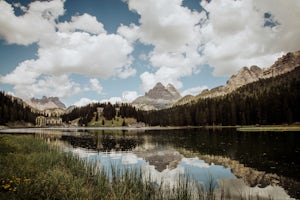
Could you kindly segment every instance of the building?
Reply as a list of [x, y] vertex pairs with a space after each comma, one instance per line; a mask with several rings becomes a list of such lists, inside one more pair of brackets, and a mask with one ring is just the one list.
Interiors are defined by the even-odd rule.
[[58, 117], [52, 117], [38, 116], [36, 119], [36, 126], [40, 127], [51, 126], [58, 126], [62, 125], [62, 118]]
[[36, 120], [36, 126], [41, 127], [42, 127], [46, 126], [47, 122], [46, 117], [42, 116], [38, 116], [38, 118], [37, 116], [35, 122]]
[[51, 126], [58, 126], [62, 125], [62, 118], [58, 117], [47, 117], [46, 120], [46, 125]]

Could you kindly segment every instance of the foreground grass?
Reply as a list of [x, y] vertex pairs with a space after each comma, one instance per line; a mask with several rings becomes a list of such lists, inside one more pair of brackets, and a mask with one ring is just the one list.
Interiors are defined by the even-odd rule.
[[195, 197], [198, 199], [214, 199], [214, 195], [211, 188], [206, 193], [203, 188], [199, 187], [196, 193], [188, 188], [189, 180], [180, 180], [178, 186], [172, 189], [163, 188], [152, 182], [142, 177], [142, 173], [136, 169], [132, 171], [128, 170], [123, 173], [116, 169], [112, 169], [112, 175], [110, 179], [105, 170], [99, 170], [95, 165], [89, 164], [75, 156], [63, 152], [56, 147], [50, 145], [41, 139], [37, 139], [32, 136], [26, 136], [0, 135], [0, 177], [1, 181], [0, 194], [0, 199], [125, 199], [191, 199]]

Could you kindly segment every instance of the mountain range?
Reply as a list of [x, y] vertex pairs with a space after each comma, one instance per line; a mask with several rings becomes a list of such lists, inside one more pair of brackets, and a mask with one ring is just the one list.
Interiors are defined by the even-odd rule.
[[[226, 85], [216, 87], [212, 89], [208, 89], [203, 91], [199, 94], [195, 96], [189, 95], [182, 97], [177, 89], [171, 84], [169, 84], [166, 86], [159, 82], [143, 96], [141, 96], [134, 100], [131, 104], [135, 107], [142, 110], [158, 110], [170, 107], [179, 105], [183, 105], [193, 101], [197, 101], [199, 99], [216, 97], [228, 94], [243, 86], [261, 79], [266, 79], [271, 77], [275, 77], [282, 74], [289, 72], [296, 68], [300, 66], [300, 51], [288, 53], [280, 58], [271, 66], [267, 68], [261, 68], [257, 66], [245, 67], [241, 68], [235, 75], [232, 75], [226, 83]], [[41, 111], [49, 109], [61, 109], [66, 110], [66, 107], [64, 103], [60, 101], [58, 97], [45, 97], [45, 96], [40, 99], [32, 98], [25, 101], [25, 103], [38, 110]]]
[[211, 90], [207, 89], [203, 91], [199, 94], [195, 96], [189, 95], [184, 97], [173, 105], [182, 105], [188, 103], [192, 101], [196, 101], [199, 99], [207, 98], [211, 98], [225, 95], [230, 93], [243, 86], [261, 79], [265, 79], [278, 76], [286, 73], [291, 71], [300, 66], [300, 51], [295, 52], [289, 53], [285, 55], [280, 58], [271, 66], [267, 68], [261, 68], [255, 65], [250, 67], [251, 68], [245, 67], [241, 68], [236, 74], [231, 76], [229, 80], [227, 81], [225, 86], [219, 86], [212, 89]]
[[34, 98], [29, 99], [25, 101], [28, 105], [40, 111], [46, 110], [49, 109], [61, 109], [65, 110], [66, 108], [65, 104], [64, 103], [60, 101], [58, 97], [48, 97], [44, 96], [40, 99]]

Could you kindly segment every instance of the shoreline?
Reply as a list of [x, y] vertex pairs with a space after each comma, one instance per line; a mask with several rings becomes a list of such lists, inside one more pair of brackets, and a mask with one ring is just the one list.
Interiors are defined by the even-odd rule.
[[237, 132], [275, 132], [296, 131], [296, 132], [300, 131], [300, 125], [262, 125], [258, 126], [252, 125], [240, 126], [242, 125], [230, 126], [219, 126], [221, 125], [213, 126], [156, 126], [134, 127], [127, 127], [123, 126], [119, 127], [84, 127], [31, 127], [33, 126], [25, 127], [12, 127], [6, 126], [2, 125], [4, 126], [0, 126], [0, 132], [3, 133], [10, 133], [16, 131], [27, 132], [31, 130], [125, 130], [123, 131], [139, 130], [143, 131], [144, 130], [165, 130], [188, 129], [236, 129]]

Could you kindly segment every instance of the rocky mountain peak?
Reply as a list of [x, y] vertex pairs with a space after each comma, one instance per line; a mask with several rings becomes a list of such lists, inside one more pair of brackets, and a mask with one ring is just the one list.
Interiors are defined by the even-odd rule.
[[230, 91], [234, 90], [239, 87], [248, 83], [253, 82], [259, 80], [263, 70], [260, 68], [256, 66], [251, 66], [250, 68], [246, 67], [241, 68], [236, 75], [232, 75], [230, 79], [227, 82], [227, 87]]
[[[156, 84], [154, 88], [149, 90], [145, 95], [146, 97], [156, 99], [161, 99], [170, 100], [174, 99], [173, 92], [175, 91], [170, 92], [166, 87], [162, 85], [163, 84], [159, 82], [159, 83]], [[176, 90], [173, 86], [172, 87]]]
[[265, 68], [261, 68], [254, 65], [249, 68], [247, 67], [242, 67], [236, 74], [231, 76], [229, 80], [227, 81], [225, 86], [221, 86], [214, 88], [210, 90], [206, 90], [199, 94], [193, 98], [190, 98], [184, 101], [177, 101], [179, 102], [173, 105], [181, 105], [189, 102], [195, 100], [202, 98], [210, 98], [225, 95], [233, 91], [242, 86], [259, 80], [260, 79], [265, 79], [277, 76], [291, 71], [300, 66], [300, 50], [295, 52], [291, 52], [284, 55], [275, 62], [272, 66]]
[[159, 82], [143, 96], [139, 97], [132, 102], [132, 104], [136, 107], [140, 109], [148, 110], [155, 109], [160, 109], [168, 107], [181, 98], [180, 94], [172, 84], [169, 84], [165, 87], [162, 83]]
[[168, 84], [166, 87], [167, 90], [172, 94], [174, 98], [179, 98], [177, 99], [181, 98], [181, 96], [177, 89], [171, 84]]
[[36, 98], [32, 98], [28, 100], [26, 100], [26, 103], [30, 105], [32, 107], [42, 111], [48, 109], [53, 109], [57, 108], [62, 109], [66, 109], [66, 108], [65, 104], [60, 101], [58, 97], [48, 97], [44, 96], [40, 99]]

